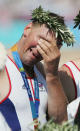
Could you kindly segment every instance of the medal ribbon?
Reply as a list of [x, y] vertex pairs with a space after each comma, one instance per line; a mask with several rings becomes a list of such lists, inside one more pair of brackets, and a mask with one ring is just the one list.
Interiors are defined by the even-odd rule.
[[28, 80], [27, 80], [25, 71], [24, 70], [23, 66], [18, 53], [17, 51], [13, 51], [12, 54], [16, 64], [18, 67], [24, 82], [25, 86], [26, 87], [29, 99], [31, 108], [33, 120], [37, 119], [39, 115], [39, 106], [40, 102], [39, 95], [39, 90], [38, 81], [36, 77], [34, 79], [34, 83], [35, 87], [34, 92], [35, 90], [34, 97], [34, 102], [33, 99], [30, 87], [29, 86]]

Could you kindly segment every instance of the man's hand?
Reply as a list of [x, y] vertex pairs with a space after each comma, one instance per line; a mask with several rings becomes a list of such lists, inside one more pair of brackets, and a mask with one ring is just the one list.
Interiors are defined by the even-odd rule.
[[54, 121], [58, 123], [62, 123], [63, 121], [67, 120], [67, 100], [63, 90], [62, 87], [58, 74], [58, 67], [60, 56], [60, 52], [57, 46], [55, 36], [54, 39], [50, 42], [49, 42], [46, 40], [41, 39], [39, 40], [37, 48], [39, 52], [42, 56], [44, 61], [44, 66], [46, 73], [46, 80], [48, 92], [48, 111], [49, 117], [53, 117]]
[[44, 62], [45, 69], [46, 73], [50, 73], [56, 75], [58, 68], [59, 61], [60, 57], [60, 52], [58, 48], [56, 43], [56, 39], [53, 39], [53, 41], [49, 42], [43, 39], [40, 39], [38, 42], [37, 48], [40, 54], [42, 55]]

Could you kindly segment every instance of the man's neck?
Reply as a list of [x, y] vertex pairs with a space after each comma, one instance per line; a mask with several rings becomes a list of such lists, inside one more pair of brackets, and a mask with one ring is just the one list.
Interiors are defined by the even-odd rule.
[[[34, 66], [30, 66], [23, 64], [24, 69], [26, 73], [27, 78], [28, 77], [33, 77], [31, 78], [35, 77], [34, 68]], [[18, 44], [16, 44], [10, 49], [13, 51], [17, 50], [19, 54], [20, 57], [20, 53], [18, 49], [18, 45], [17, 47]]]
[[34, 66], [28, 66], [23, 64], [24, 69], [26, 73], [27, 78], [28, 77], [33, 77], [31, 78], [35, 77], [34, 68]]

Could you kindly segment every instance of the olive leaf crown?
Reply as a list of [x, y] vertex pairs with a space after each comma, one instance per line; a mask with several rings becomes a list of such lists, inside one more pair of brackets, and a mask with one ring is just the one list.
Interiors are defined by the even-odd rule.
[[52, 16], [53, 13], [52, 13], [48, 11], [44, 11], [42, 7], [40, 5], [39, 7], [33, 10], [32, 15], [32, 19], [31, 19], [33, 23], [46, 24], [48, 28], [56, 33], [56, 38], [60, 38], [60, 40], [67, 44], [67, 46], [73, 45], [75, 41], [74, 38], [74, 34], [73, 36], [72, 32], [70, 32], [69, 28], [66, 28], [68, 27], [64, 24], [64, 20], [63, 17], [59, 16], [55, 14]]
[[74, 21], [75, 26], [74, 24], [74, 28], [78, 27], [79, 30], [80, 28], [80, 10], [78, 14], [75, 18]]

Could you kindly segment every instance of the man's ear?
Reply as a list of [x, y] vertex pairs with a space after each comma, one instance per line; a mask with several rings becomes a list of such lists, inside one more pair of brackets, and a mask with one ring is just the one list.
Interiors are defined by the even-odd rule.
[[24, 31], [23, 36], [26, 37], [28, 36], [31, 31], [32, 26], [32, 22], [28, 24], [24, 29]]

